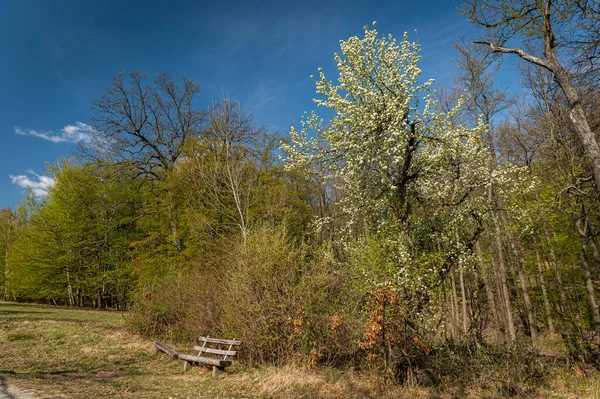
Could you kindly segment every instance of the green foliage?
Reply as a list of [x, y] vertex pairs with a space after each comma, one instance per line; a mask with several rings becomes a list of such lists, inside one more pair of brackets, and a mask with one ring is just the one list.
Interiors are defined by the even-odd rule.
[[140, 216], [140, 193], [128, 176], [92, 164], [82, 167], [73, 166], [67, 162], [64, 166], [54, 172], [56, 182], [49, 195], [29, 217], [27, 224], [15, 244], [11, 263], [18, 267], [15, 284], [16, 297], [37, 300], [43, 299], [73, 305], [93, 305], [99, 307], [125, 307], [132, 287], [132, 277], [128, 269], [124, 267], [131, 238], [136, 236], [135, 222]]
[[296, 361], [313, 366], [320, 363], [339, 364], [348, 361], [357, 349], [347, 343], [356, 341], [359, 323], [354, 312], [357, 300], [355, 293], [348, 290], [348, 274], [336, 267], [327, 252], [311, 251], [305, 246], [297, 246], [291, 242], [283, 228], [263, 227], [252, 231], [246, 246], [239, 245], [233, 249], [226, 275], [222, 303], [222, 331], [225, 336], [240, 338], [246, 343], [242, 356], [251, 363], [273, 363], [280, 364], [291, 361]]

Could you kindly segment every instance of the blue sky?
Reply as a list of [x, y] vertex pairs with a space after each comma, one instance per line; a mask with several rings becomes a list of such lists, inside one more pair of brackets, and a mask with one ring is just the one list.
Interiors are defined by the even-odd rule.
[[434, 78], [441, 84], [451, 84], [455, 66], [449, 61], [457, 55], [452, 48], [459, 35], [471, 36], [475, 29], [456, 10], [458, 3], [450, 0], [392, 1], [315, 1], [297, 2], [275, 1], [158, 1], [4, 0], [0, 8], [0, 135], [0, 207], [13, 206], [24, 198], [24, 186], [29, 184], [40, 193], [49, 180], [40, 179], [46, 169], [46, 164], [71, 155], [78, 137], [84, 137], [90, 114], [90, 101], [99, 97], [116, 73], [137, 69], [152, 75], [167, 70], [177, 77], [185, 74], [201, 85], [200, 103], [207, 104], [224, 93], [242, 102], [246, 109], [254, 113], [256, 121], [271, 130], [283, 133], [294, 123], [298, 123], [304, 111], [313, 109], [314, 86], [309, 77], [321, 66], [329, 77], [334, 78], [336, 73], [332, 54], [339, 50], [339, 40], [362, 34], [364, 26], [377, 20], [379, 32], [400, 37], [407, 30], [414, 40], [416, 28], [422, 48], [424, 78]]

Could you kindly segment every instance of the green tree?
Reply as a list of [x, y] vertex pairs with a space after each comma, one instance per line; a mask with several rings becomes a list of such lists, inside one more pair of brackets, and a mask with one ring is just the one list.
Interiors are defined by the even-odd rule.
[[131, 180], [134, 170], [128, 175], [94, 164], [77, 167], [64, 160], [61, 167], [54, 168], [55, 184], [50, 190], [48, 196], [30, 216], [26, 227], [16, 243], [12, 262], [20, 266], [20, 295], [26, 298], [60, 301], [71, 305], [122, 308], [126, 306], [128, 292], [132, 287], [131, 273], [126, 269], [129, 244], [137, 235], [136, 222], [141, 216], [141, 200], [139, 186]]
[[0, 210], [0, 237], [1, 241], [0, 250], [0, 257], [2, 264], [2, 274], [3, 294], [4, 300], [9, 300], [11, 292], [11, 269], [10, 256], [13, 243], [17, 238], [21, 231], [23, 220], [23, 216], [21, 212], [15, 211], [9, 208]]

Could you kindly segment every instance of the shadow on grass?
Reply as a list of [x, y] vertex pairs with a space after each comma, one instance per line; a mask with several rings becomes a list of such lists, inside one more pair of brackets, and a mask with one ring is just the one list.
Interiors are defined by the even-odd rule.
[[88, 308], [58, 307], [36, 305], [5, 302], [0, 301], [0, 319], [19, 321], [30, 320], [28, 321], [41, 320], [68, 321], [82, 321], [94, 323], [100, 322], [115, 323], [122, 323], [125, 312], [116, 312], [108, 310], [100, 310]]
[[4, 315], [19, 314], [39, 315], [40, 314], [51, 314], [56, 312], [46, 311], [32, 311], [16, 309], [3, 309], [1, 310], [0, 311], [0, 316]]
[[[116, 368], [99, 367], [97, 368], [88, 368], [74, 367], [72, 368], [50, 370], [38, 370], [24, 371], [4, 370], [0, 369], [0, 393], [2, 393], [2, 384], [6, 385], [3, 381], [2, 374], [11, 376], [11, 378], [22, 380], [35, 379], [55, 379], [59, 378], [66, 381], [83, 380], [90, 381], [103, 382], [122, 377], [132, 377], [144, 374], [135, 368], [131, 369], [122, 367]], [[123, 364], [130, 365], [136, 362], [120, 362]], [[4, 397], [0, 395], [0, 399], [4, 399]]]
[[[35, 318], [23, 316], [12, 316], [3, 320], [3, 321], [8, 322], [12, 322], [19, 323], [37, 321], [48, 321], [66, 323], [70, 323], [84, 325], [104, 326], [113, 328], [117, 325], [120, 325], [124, 322], [118, 321], [96, 320], [86, 320], [74, 318], [70, 318], [54, 317], [50, 314], [50, 315], [43, 317], [35, 317]], [[1, 317], [2, 315], [0, 313], [0, 321], [2, 321]]]
[[87, 310], [75, 310], [67, 309], [65, 313], [55, 310], [34, 311], [22, 309], [9, 309], [0, 307], [0, 321], [11, 322], [21, 322], [48, 321], [61, 322], [98, 324], [122, 324], [124, 315], [106, 314], [85, 313]]

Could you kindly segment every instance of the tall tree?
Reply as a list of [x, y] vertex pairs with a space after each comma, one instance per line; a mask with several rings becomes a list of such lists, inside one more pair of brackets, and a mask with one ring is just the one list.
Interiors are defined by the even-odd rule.
[[[488, 46], [491, 52], [515, 54], [526, 61], [551, 72], [554, 79], [567, 99], [570, 120], [584, 148], [591, 165], [592, 175], [598, 193], [600, 193], [600, 147], [593, 131], [590, 126], [590, 119], [570, 68], [583, 57], [594, 62], [598, 55], [598, 23], [586, 23], [587, 17], [598, 17], [598, 4], [593, 0], [505, 0], [501, 1], [489, 0], [465, 0], [463, 11], [471, 21], [487, 30], [487, 39], [474, 42]], [[539, 43], [537, 50], [542, 56], [526, 51], [521, 48], [505, 46], [510, 39], [518, 39], [524, 44], [535, 48], [535, 44]], [[569, 60], [561, 49], [570, 46], [578, 50], [575, 59]], [[573, 35], [580, 32], [587, 38], [584, 46], [577, 47]], [[576, 24], [583, 19], [583, 24]]]
[[207, 123], [201, 138], [192, 141], [186, 149], [184, 161], [178, 169], [182, 184], [189, 214], [195, 219], [206, 219], [204, 225], [217, 236], [225, 237], [233, 231], [237, 231], [241, 237], [242, 242], [246, 242], [251, 228], [260, 222], [281, 221], [281, 214], [298, 211], [292, 218], [300, 218], [302, 212], [292, 203], [294, 195], [291, 187], [286, 187], [284, 175], [277, 176], [278, 166], [274, 164], [274, 153], [278, 136], [268, 133], [254, 122], [252, 115], [245, 110], [240, 103], [224, 98], [219, 102], [211, 105], [208, 110]]
[[20, 270], [19, 294], [23, 298], [37, 300], [42, 299], [58, 301], [71, 305], [124, 308], [127, 304], [128, 293], [132, 285], [131, 274], [125, 267], [131, 241], [136, 237], [136, 222], [142, 214], [142, 205], [139, 185], [131, 179], [135, 171], [115, 173], [111, 169], [94, 164], [78, 167], [67, 162], [54, 170], [56, 182], [47, 196], [30, 215], [27, 226], [14, 244], [15, 248], [9, 260]]
[[[453, 123], [459, 106], [446, 113], [440, 112], [431, 90], [432, 81], [422, 81], [420, 77], [418, 44], [409, 42], [407, 36], [399, 43], [391, 36], [380, 37], [376, 29], [365, 27], [365, 38], [352, 37], [341, 43], [341, 54], [335, 56], [339, 74], [337, 82], [329, 80], [321, 69], [315, 81], [317, 95], [316, 104], [334, 113], [326, 125], [314, 111], [302, 120], [302, 130], [291, 129], [291, 143], [282, 147], [288, 155], [287, 167], [311, 170], [340, 193], [336, 217], [345, 221], [343, 234], [337, 234], [343, 248], [351, 247], [350, 255], [364, 272], [365, 285], [374, 289], [380, 284], [388, 284], [405, 293], [407, 303], [424, 310], [435, 289], [439, 288], [452, 270], [470, 267], [472, 249], [481, 230], [481, 196], [473, 195], [490, 183], [489, 154], [481, 138], [485, 127], [480, 123], [473, 129]], [[329, 215], [319, 220], [319, 226], [327, 223], [333, 218]]]
[[[84, 151], [97, 159], [107, 159], [114, 162], [134, 167], [138, 172], [137, 176], [152, 182], [164, 182], [176, 163], [180, 159], [186, 140], [199, 132], [205, 113], [196, 108], [195, 101], [200, 90], [199, 86], [190, 79], [184, 77], [181, 85], [177, 85], [168, 72], [159, 74], [151, 81], [140, 71], [132, 71], [126, 76], [122, 73], [114, 77], [111, 84], [105, 91], [101, 98], [92, 102], [92, 108], [94, 115], [91, 120], [95, 135], [90, 146]], [[166, 189], [166, 200], [171, 228], [171, 242], [180, 249], [180, 242], [178, 236], [176, 208], [172, 193]]]
[[10, 260], [10, 251], [12, 246], [20, 231], [21, 218], [19, 212], [13, 210], [9, 208], [0, 209], [0, 237], [1, 241], [0, 246], [0, 253], [2, 256], [0, 260], [3, 266], [2, 280], [3, 282], [3, 294], [4, 300], [10, 300], [10, 294], [11, 269]]

